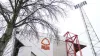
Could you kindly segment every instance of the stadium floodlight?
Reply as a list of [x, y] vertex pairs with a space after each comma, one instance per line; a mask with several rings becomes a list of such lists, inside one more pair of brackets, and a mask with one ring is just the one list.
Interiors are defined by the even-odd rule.
[[74, 6], [76, 8], [74, 9], [80, 8], [88, 3], [85, 1], [83, 1], [83, 2]]
[[[78, 9], [79, 8], [82, 15], [82, 16], [84, 23], [84, 24], [86, 28], [87, 33], [89, 40], [92, 50], [94, 56], [98, 56], [98, 52], [100, 52], [100, 41], [95, 31], [88, 18], [83, 8], [82, 7], [88, 3], [85, 1], [84, 1], [82, 2], [81, 3], [74, 6], [75, 9]], [[98, 49], [96, 48], [99, 47]], [[94, 42], [94, 40], [95, 40], [95, 41]], [[97, 50], [98, 50], [98, 51], [97, 52]]]

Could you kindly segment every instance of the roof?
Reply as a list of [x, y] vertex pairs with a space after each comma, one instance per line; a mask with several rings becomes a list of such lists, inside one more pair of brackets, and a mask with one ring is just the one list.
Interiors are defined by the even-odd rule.
[[[77, 44], [74, 43], [74, 48], [76, 53], [77, 52], [81, 49], [85, 48], [86, 46], [87, 45]], [[80, 45], [80, 49], [79, 50], [78, 45]]]

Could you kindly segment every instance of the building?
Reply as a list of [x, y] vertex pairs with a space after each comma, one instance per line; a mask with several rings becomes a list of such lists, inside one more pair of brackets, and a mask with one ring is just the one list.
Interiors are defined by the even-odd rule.
[[[66, 37], [61, 37], [58, 45], [53, 38], [53, 40], [51, 40], [50, 45], [50, 50], [45, 50], [41, 49], [41, 43], [42, 39], [46, 38], [44, 37], [48, 37], [51, 35], [45, 34], [41, 34], [40, 38], [41, 38], [39, 42], [32, 44], [32, 42], [28, 41], [28, 39], [19, 40], [21, 39], [18, 40], [25, 46], [20, 47], [18, 54], [18, 56], [76, 56], [76, 53], [79, 52], [80, 52], [80, 56], [81, 56], [82, 53], [81, 50], [82, 49], [87, 46], [80, 44], [74, 42], [72, 43], [70, 39], [69, 42], [67, 38], [67, 40], [61, 39]], [[49, 37], [48, 39], [50, 40]], [[68, 34], [69, 34], [69, 33], [68, 32]], [[75, 34], [75, 36], [76, 36], [76, 35]], [[74, 38], [74, 40], [75, 40], [75, 39]], [[77, 41], [78, 41], [78, 40], [77, 39]], [[66, 41], [67, 41], [67, 42], [66, 43]], [[66, 46], [67, 46], [67, 47], [66, 48]]]

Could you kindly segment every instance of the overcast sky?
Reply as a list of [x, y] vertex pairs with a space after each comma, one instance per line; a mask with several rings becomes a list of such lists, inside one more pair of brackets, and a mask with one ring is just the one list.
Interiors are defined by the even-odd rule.
[[[83, 21], [80, 13], [79, 9], [72, 9], [74, 10], [70, 10], [68, 13], [68, 15], [66, 19], [60, 19], [58, 23], [56, 21], [56, 26], [57, 26], [61, 33], [61, 35], [62, 35], [68, 31], [70, 31], [71, 32], [79, 35], [79, 40], [87, 44], [87, 46], [89, 45], [88, 38], [86, 35], [86, 33]], [[98, 18], [100, 18], [99, 14], [100, 16], [100, 8], [99, 4], [100, 6], [100, 1], [98, 0], [86, 0], [87, 1], [87, 5], [86, 5], [83, 7], [88, 17], [96, 32], [99, 38], [100, 36], [100, 25], [99, 27], [100, 23], [100, 21], [99, 23], [100, 19]], [[87, 47], [88, 48], [85, 48], [81, 51], [83, 51], [83, 56], [92, 56], [91, 51], [89, 48], [91, 47]], [[74, 4], [77, 4], [85, 0], [71, 0]], [[7, 0], [2, 0], [5, 1]]]

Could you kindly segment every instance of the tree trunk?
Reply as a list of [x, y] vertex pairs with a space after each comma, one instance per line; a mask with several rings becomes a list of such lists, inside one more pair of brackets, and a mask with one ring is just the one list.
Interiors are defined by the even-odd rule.
[[18, 41], [16, 37], [15, 39], [15, 43], [13, 52], [13, 56], [17, 56], [18, 54], [18, 50], [19, 52], [20, 47], [24, 46], [19, 40]]
[[0, 56], [2, 56], [5, 48], [7, 44], [8, 43], [10, 38], [11, 38], [13, 30], [13, 27], [10, 23], [9, 26], [8, 24], [5, 32], [0, 39]]

